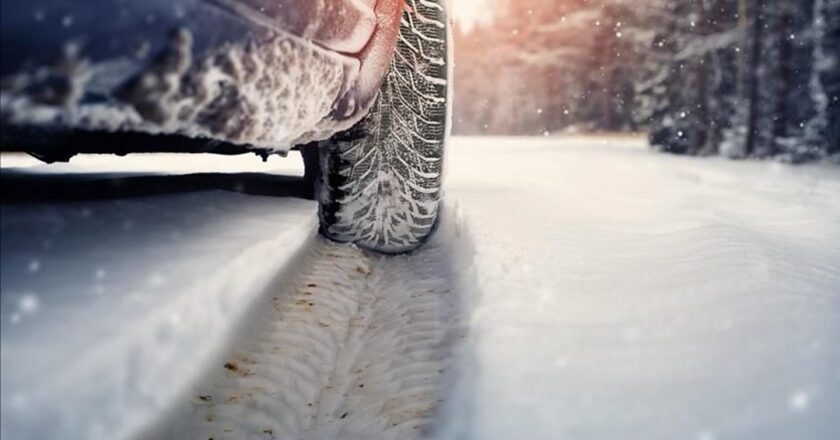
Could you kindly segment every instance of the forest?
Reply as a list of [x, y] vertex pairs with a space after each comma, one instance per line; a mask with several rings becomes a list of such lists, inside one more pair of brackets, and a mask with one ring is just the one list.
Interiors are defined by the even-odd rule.
[[547, 135], [574, 132], [647, 132], [652, 148], [671, 153], [693, 155], [723, 155], [735, 158], [777, 158], [795, 163], [840, 155], [840, 0], [564, 0], [494, 0], [495, 15], [493, 21], [455, 29], [456, 48], [454, 133], [460, 134]]

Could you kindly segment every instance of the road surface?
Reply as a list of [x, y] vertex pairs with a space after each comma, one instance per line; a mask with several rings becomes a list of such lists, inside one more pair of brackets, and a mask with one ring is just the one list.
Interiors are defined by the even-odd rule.
[[381, 257], [315, 237], [315, 204], [301, 199], [298, 160], [260, 162], [253, 158], [144, 156], [75, 158], [69, 165], [46, 167], [15, 157], [3, 156], [2, 255], [2, 438], [194, 438], [363, 439], [455, 438], [478, 439], [755, 439], [830, 438], [840, 433], [840, 349], [833, 342], [840, 329], [840, 174], [830, 165], [791, 166], [769, 163], [673, 157], [648, 151], [640, 139], [611, 137], [518, 139], [455, 138], [449, 150], [445, 208], [441, 224], [429, 246], [407, 257]]

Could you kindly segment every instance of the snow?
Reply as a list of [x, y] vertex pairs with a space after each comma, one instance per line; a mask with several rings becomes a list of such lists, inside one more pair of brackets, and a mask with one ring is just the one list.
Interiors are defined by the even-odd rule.
[[[113, 66], [103, 63], [93, 65], [72, 46], [56, 66], [46, 67], [38, 74], [19, 74], [10, 78], [0, 97], [0, 118], [11, 124], [46, 126], [54, 125], [102, 131], [137, 131], [154, 134], [165, 133], [222, 140], [280, 153], [286, 152], [296, 145], [329, 138], [333, 134], [354, 124], [365, 115], [359, 108], [350, 108], [340, 121], [331, 116], [336, 104], [357, 79], [360, 64], [356, 59], [321, 48], [308, 41], [282, 33], [248, 44], [231, 44], [199, 56], [193, 52], [193, 34], [185, 29], [179, 29], [163, 54], [132, 79], [113, 91], [119, 102], [88, 102], [81, 99], [101, 81], [113, 82]], [[45, 73], [52, 81], [58, 78], [71, 85], [66, 93], [46, 103], [30, 92], [34, 85], [42, 84]]]
[[[687, 158], [650, 152], [640, 138], [582, 137], [563, 138], [454, 138], [448, 149], [445, 205], [441, 224], [429, 245], [411, 256], [381, 257], [314, 237], [315, 206], [310, 202], [215, 191], [61, 203], [3, 204], [1, 226], [2, 438], [126, 438], [137, 433], [215, 433], [232, 423], [244, 437], [288, 433], [294, 438], [384, 438], [538, 439], [754, 439], [835, 438], [840, 431], [840, 347], [833, 341], [840, 330], [840, 178], [836, 166]], [[124, 158], [84, 157], [50, 168], [3, 155], [3, 166], [30, 167], [2, 173], [41, 173], [91, 179], [102, 173], [122, 174], [277, 171], [297, 162], [224, 157], [147, 155]]]
[[179, 399], [160, 424], [143, 433], [140, 438], [244, 439], [248, 438], [405, 440], [421, 438], [433, 428], [439, 403], [445, 398], [454, 345], [463, 340], [463, 310], [456, 276], [458, 240], [449, 240], [450, 234], [441, 234], [416, 253], [396, 257], [373, 254], [352, 245], [338, 244], [322, 238], [313, 241], [285, 278], [286, 284], [270, 291], [255, 303], [258, 312], [250, 317], [246, 327], [232, 339], [226, 356], [209, 365], [208, 374], [195, 383], [190, 394]]
[[[309, 201], [250, 196], [217, 191], [177, 194], [173, 195], [51, 204], [3, 205], [0, 220], [2, 267], [1, 286], [2, 370], [2, 439], [55, 438], [124, 439], [159, 415], [217, 352], [219, 343], [242, 318], [254, 298], [271, 285], [277, 273], [292, 260], [303, 243], [314, 234], [315, 204]], [[273, 161], [263, 165], [257, 158], [217, 158], [156, 155], [118, 159], [111, 157], [82, 157], [70, 164], [51, 167], [40, 165], [29, 166], [27, 158], [3, 155], [4, 174], [12, 171], [87, 179], [102, 178], [93, 172], [129, 173], [163, 172], [178, 176], [178, 167], [230, 173], [257, 170], [289, 173], [293, 161]]]
[[836, 438], [840, 432], [840, 347], [835, 342], [840, 330], [840, 173], [835, 166], [792, 167], [773, 163], [681, 158], [647, 151], [641, 140], [594, 138], [505, 139], [471, 138], [450, 148], [447, 199], [461, 210], [475, 247], [476, 284], [470, 343], [461, 360], [464, 370], [443, 438], [496, 439], [623, 439], [731, 439]]

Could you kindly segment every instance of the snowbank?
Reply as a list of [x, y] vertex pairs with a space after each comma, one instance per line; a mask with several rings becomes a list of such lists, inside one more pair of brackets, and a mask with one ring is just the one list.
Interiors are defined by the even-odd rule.
[[[127, 437], [156, 418], [206, 366], [256, 297], [271, 285], [276, 274], [289, 263], [303, 243], [315, 233], [315, 204], [304, 200], [257, 197], [216, 191], [175, 195], [84, 202], [2, 206], [0, 254], [2, 258], [2, 314], [2, 439], [118, 439]], [[134, 156], [125, 160], [91, 157], [55, 168], [35, 167], [28, 172], [67, 173], [85, 179], [90, 171], [170, 169], [171, 173], [181, 166], [204, 171], [195, 161], [183, 156], [178, 166], [159, 156]], [[216, 170], [249, 170], [253, 165], [237, 168], [239, 159], [223, 158]], [[272, 169], [252, 157], [248, 163]], [[111, 162], [111, 167], [91, 167]]]

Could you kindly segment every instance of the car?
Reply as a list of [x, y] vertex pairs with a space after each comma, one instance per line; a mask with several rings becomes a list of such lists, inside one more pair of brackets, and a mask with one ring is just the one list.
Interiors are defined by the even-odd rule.
[[30, 0], [0, 0], [0, 34], [3, 54], [0, 69], [0, 150], [28, 153], [46, 162], [67, 161], [76, 154], [119, 154], [159, 152], [274, 155], [284, 155], [295, 149], [302, 152], [313, 195], [319, 202], [320, 232], [328, 238], [385, 253], [405, 253], [421, 245], [434, 229], [440, 212], [444, 149], [448, 128], [449, 59], [448, 22], [443, 0]]

